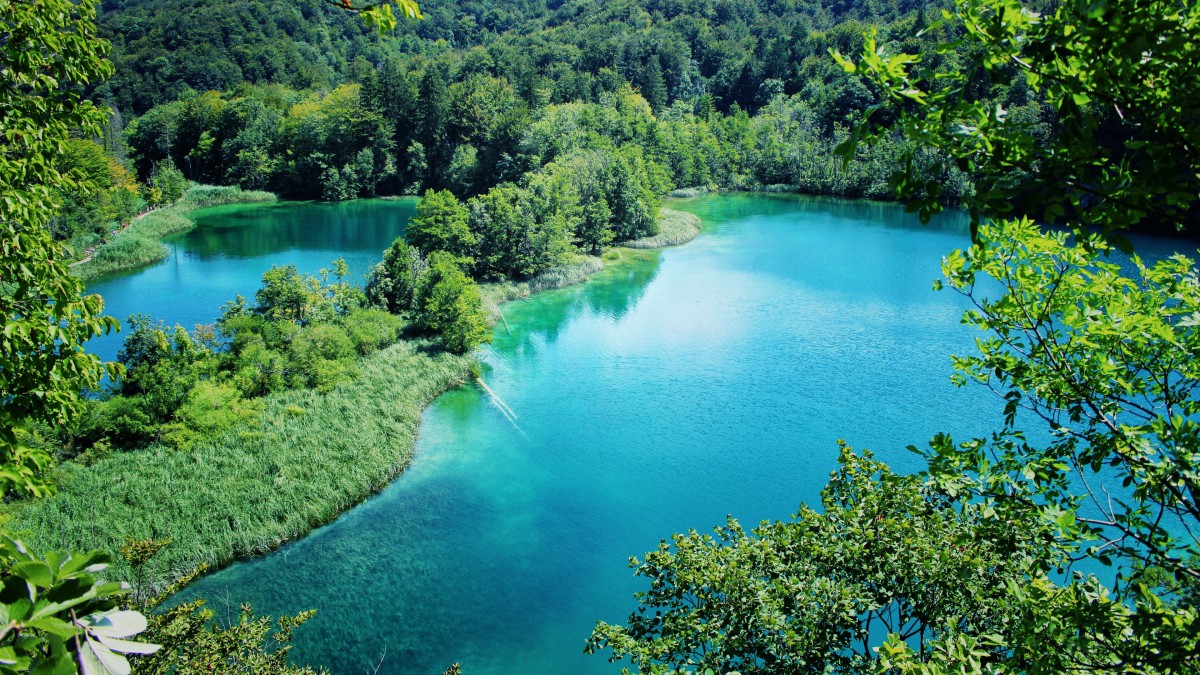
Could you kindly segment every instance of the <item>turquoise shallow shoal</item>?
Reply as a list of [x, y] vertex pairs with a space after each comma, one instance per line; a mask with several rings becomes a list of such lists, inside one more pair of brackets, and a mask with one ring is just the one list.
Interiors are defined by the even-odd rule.
[[837, 438], [874, 450], [901, 471], [919, 468], [904, 446], [922, 442], [936, 432], [977, 433], [994, 426], [1000, 406], [979, 389], [956, 390], [949, 382], [949, 353], [969, 349], [973, 335], [958, 323], [964, 302], [951, 292], [931, 292], [942, 254], [967, 243], [965, 223], [950, 216], [924, 229], [895, 206], [760, 195], [728, 195], [681, 201], [671, 205], [700, 215], [706, 230], [695, 241], [604, 272], [588, 284], [540, 295], [505, 307], [510, 333], [499, 324], [494, 345], [483, 352], [486, 382], [516, 416], [512, 421], [477, 386], [467, 386], [441, 396], [426, 414], [416, 461], [392, 486], [323, 529], [266, 557], [238, 564], [199, 581], [183, 597], [206, 596], [224, 613], [225, 603], [251, 602], [258, 612], [277, 614], [316, 608], [319, 615], [296, 634], [294, 658], [344, 674], [359, 673], [384, 659], [380, 672], [435, 673], [457, 660], [469, 675], [508, 673], [615, 673], [604, 657], [582, 655], [583, 643], [596, 619], [620, 622], [634, 606], [632, 593], [640, 587], [625, 564], [676, 530], [710, 527], [731, 514], [747, 523], [790, 515], [801, 501], [815, 501], [835, 462]]
[[[168, 239], [168, 258], [149, 267], [93, 280], [87, 284], [87, 291], [104, 296], [106, 313], [124, 322], [133, 313], [145, 313], [170, 325], [179, 324], [190, 329], [197, 324], [210, 324], [219, 316], [221, 306], [240, 294], [252, 300], [264, 273], [274, 265], [295, 264], [303, 273], [316, 274], [321, 268], [331, 269], [334, 258], [345, 257], [354, 280], [362, 280], [387, 246], [402, 233], [410, 217], [415, 213], [416, 198], [390, 200], [372, 199], [341, 203], [287, 202], [268, 204], [219, 206], [193, 212], [190, 217], [198, 226]], [[114, 359], [122, 344], [123, 334], [113, 334], [88, 342], [88, 349], [107, 360]]]

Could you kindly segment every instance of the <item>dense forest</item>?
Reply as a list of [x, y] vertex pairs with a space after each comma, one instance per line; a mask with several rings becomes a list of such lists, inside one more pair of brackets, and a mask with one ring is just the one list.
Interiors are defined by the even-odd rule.
[[[115, 123], [128, 126], [129, 154], [140, 176], [147, 178], [158, 164], [169, 161], [191, 180], [269, 190], [291, 197], [335, 199], [449, 188], [462, 198], [523, 177], [567, 152], [632, 145], [664, 170], [666, 188], [739, 187], [784, 184], [809, 193], [889, 198], [887, 179], [897, 160], [895, 148], [875, 148], [842, 167], [831, 153], [861, 111], [878, 100], [876, 94], [829, 59], [829, 50], [854, 51], [868, 26], [880, 26], [904, 48], [928, 51], [934, 67], [955, 70], [972, 68], [960, 54], [933, 55], [935, 33], [913, 38], [938, 10], [917, 3], [814, 5], [800, 2], [600, 3], [426, 3], [425, 18], [382, 37], [335, 9], [310, 0], [303, 2], [215, 4], [194, 2], [106, 3], [100, 24], [112, 34], [117, 75], [96, 95], [119, 112]], [[1022, 87], [981, 75], [978, 94], [1011, 107], [1031, 106]], [[945, 167], [945, 200], [953, 202], [969, 189], [969, 177]], [[1025, 115], [1039, 121], [1042, 113], [1033, 105]], [[647, 106], [629, 104], [635, 92]]]
[[[832, 61], [830, 51], [854, 52], [868, 28], [877, 28], [892, 47], [921, 53], [935, 71], [970, 73], [972, 97], [999, 106], [1042, 138], [1054, 134], [1054, 113], [1031, 95], [1025, 82], [986, 71], [961, 51], [940, 52], [933, 47], [962, 29], [934, 24], [940, 8], [918, 4], [847, 3], [831, 6], [798, 2], [602, 3], [435, 3], [423, 5], [424, 18], [382, 34], [321, 0], [270, 3], [106, 2], [98, 21], [113, 43], [114, 76], [93, 94], [113, 111], [100, 137], [75, 141], [74, 165], [108, 187], [100, 201], [71, 197], [54, 231], [80, 257], [99, 249], [101, 259], [138, 264], [161, 254], [152, 242], [101, 245], [144, 205], [169, 204], [179, 198], [181, 180], [269, 191], [284, 197], [333, 200], [445, 190], [481, 205], [538, 201], [558, 214], [546, 250], [598, 252], [600, 244], [638, 236], [621, 228], [643, 229], [658, 196], [673, 190], [768, 189], [847, 197], [893, 199], [893, 175], [914, 161], [927, 179], [923, 192], [940, 203], [958, 205], [975, 190], [974, 177], [939, 153], [897, 136], [859, 149], [847, 162], [835, 153], [862, 111], [881, 102], [876, 90]], [[552, 257], [502, 270], [483, 262], [477, 277], [527, 276], [553, 265]], [[547, 224], [545, 212], [506, 229]], [[606, 194], [600, 207], [593, 184]]]

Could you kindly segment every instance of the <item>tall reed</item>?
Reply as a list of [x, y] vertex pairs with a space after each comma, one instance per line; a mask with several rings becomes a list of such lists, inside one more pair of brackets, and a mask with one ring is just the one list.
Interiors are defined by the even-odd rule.
[[[173, 542], [160, 554], [162, 563], [177, 574], [203, 563], [220, 566], [240, 557], [261, 554], [314, 529], [388, 484], [411, 461], [423, 408], [440, 393], [466, 381], [470, 359], [438, 350], [428, 341], [404, 341], [364, 359], [361, 376], [323, 395], [311, 390], [295, 390], [268, 397], [261, 417], [247, 428], [231, 431], [181, 451], [162, 444], [136, 451], [115, 453], [87, 466], [71, 462], [59, 467], [59, 494], [35, 502], [11, 505], [7, 529], [40, 549], [53, 548], [116, 550], [127, 538], [172, 537]], [[120, 561], [112, 569], [114, 578], [126, 578], [128, 571]]]
[[137, 268], [161, 260], [168, 252], [160, 240], [164, 237], [191, 229], [195, 224], [188, 216], [192, 211], [209, 206], [238, 203], [276, 202], [276, 196], [268, 192], [242, 190], [238, 187], [195, 185], [174, 205], [156, 210], [134, 220], [126, 227], [118, 231], [97, 248], [91, 259], [72, 267], [73, 273], [85, 280], [120, 271]]

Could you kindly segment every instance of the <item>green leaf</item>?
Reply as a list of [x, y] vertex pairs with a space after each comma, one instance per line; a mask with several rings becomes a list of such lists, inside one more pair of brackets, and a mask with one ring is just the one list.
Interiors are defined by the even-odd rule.
[[55, 579], [53, 570], [46, 564], [42, 562], [30, 561], [16, 563], [11, 569], [11, 573], [23, 579], [40, 588], [49, 588], [54, 585]]

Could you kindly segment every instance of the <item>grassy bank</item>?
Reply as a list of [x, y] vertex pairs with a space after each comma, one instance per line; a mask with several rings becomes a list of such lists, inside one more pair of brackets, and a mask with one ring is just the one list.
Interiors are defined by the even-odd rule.
[[[438, 351], [431, 342], [409, 339], [363, 359], [359, 377], [324, 394], [311, 390], [295, 390], [267, 396], [264, 412], [255, 423], [179, 450], [163, 445], [113, 454], [92, 464], [68, 463], [58, 469], [59, 494], [51, 498], [7, 506], [7, 529], [40, 550], [55, 548], [115, 550], [129, 538], [171, 537], [174, 542], [159, 555], [162, 568], [179, 574], [203, 563], [218, 567], [238, 558], [264, 553], [325, 523], [388, 484], [405, 468], [413, 453], [423, 409], [435, 396], [467, 380], [472, 358]], [[639, 254], [616, 248], [601, 257], [582, 256], [528, 281], [484, 285], [484, 303], [498, 318], [500, 304], [542, 291], [582, 282], [605, 266]], [[678, 243], [695, 236], [698, 218], [664, 209], [660, 238]], [[128, 571], [120, 561], [114, 567], [114, 578], [126, 578]]]
[[245, 191], [235, 187], [226, 187], [198, 185], [193, 187], [174, 205], [156, 210], [137, 219], [99, 246], [91, 259], [71, 267], [74, 273], [85, 280], [120, 271], [132, 269], [161, 260], [167, 254], [167, 248], [161, 241], [164, 237], [190, 229], [195, 223], [188, 217], [191, 212], [204, 207], [236, 203], [272, 202], [278, 198], [272, 193], [256, 191]]
[[[169, 570], [184, 571], [203, 563], [220, 566], [236, 558], [264, 553], [325, 523], [388, 484], [410, 461], [424, 407], [437, 395], [465, 381], [471, 359], [439, 351], [426, 341], [404, 341], [366, 358], [358, 378], [322, 395], [313, 390], [294, 390], [267, 397], [264, 413], [251, 427], [232, 431], [181, 451], [159, 444], [142, 450], [117, 453], [88, 466], [68, 462], [59, 469], [59, 494], [17, 508], [7, 528], [38, 548], [98, 549], [113, 552], [129, 537], [171, 536], [174, 542], [160, 553]], [[126, 578], [123, 562], [114, 566], [115, 578]]]
[[693, 214], [662, 208], [659, 217], [659, 233], [653, 236], [622, 243], [619, 247], [610, 250], [602, 257], [579, 255], [573, 260], [553, 268], [529, 280], [485, 284], [480, 287], [485, 307], [495, 319], [499, 314], [499, 308], [503, 303], [527, 297], [538, 292], [560, 288], [584, 282], [593, 274], [604, 269], [606, 262], [614, 262], [623, 259], [620, 248], [643, 249], [654, 249], [684, 244], [695, 238], [700, 232], [700, 219]]
[[624, 243], [627, 248], [643, 249], [660, 248], [684, 244], [695, 238], [700, 232], [700, 219], [693, 214], [667, 209], [660, 209], [659, 234]]

